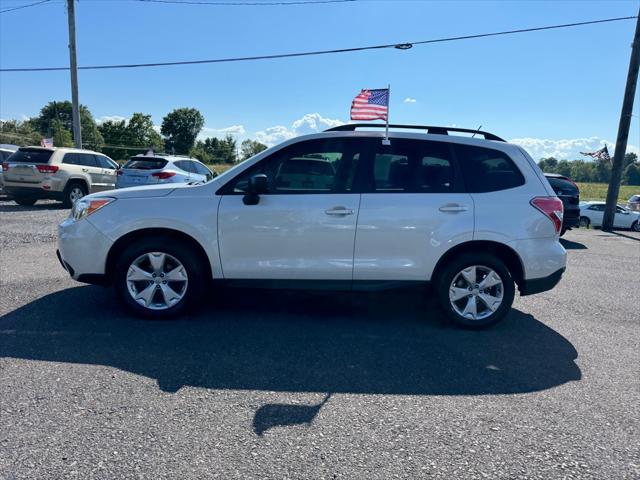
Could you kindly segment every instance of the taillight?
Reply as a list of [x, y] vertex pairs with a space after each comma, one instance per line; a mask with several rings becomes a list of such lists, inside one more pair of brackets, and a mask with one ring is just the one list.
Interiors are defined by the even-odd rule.
[[167, 171], [165, 172], [161, 172], [153, 173], [152, 176], [161, 180], [167, 179], [176, 175], [176, 173], [174, 172]]
[[52, 173], [56, 173], [59, 169], [59, 167], [54, 165], [37, 165], [36, 167], [39, 172], [42, 173], [47, 173], [51, 174]]
[[7, 171], [9, 170], [9, 166], [8, 162], [3, 162], [2, 165], [2, 169], [3, 171]]
[[560, 233], [562, 227], [563, 215], [563, 203], [558, 197], [536, 197], [531, 200], [530, 204], [540, 211], [552, 221], [555, 227], [556, 233]]

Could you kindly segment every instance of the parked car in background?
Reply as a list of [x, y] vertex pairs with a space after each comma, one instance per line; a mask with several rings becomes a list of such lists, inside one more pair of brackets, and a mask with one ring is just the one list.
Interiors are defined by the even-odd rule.
[[640, 194], [638, 194], [630, 197], [627, 204], [627, 208], [632, 211], [640, 211]]
[[118, 164], [103, 154], [94, 151], [68, 148], [20, 147], [9, 159], [3, 162], [3, 169], [6, 194], [20, 205], [33, 205], [38, 199], [52, 199], [62, 201], [64, 206], [70, 207], [78, 200], [88, 194], [114, 189]]
[[[534, 161], [521, 147], [507, 143], [491, 133], [445, 127], [412, 126], [427, 133], [396, 131], [392, 125], [388, 143], [380, 132], [355, 129], [377, 126], [349, 124], [320, 133], [292, 139], [260, 153], [206, 183], [144, 186], [91, 195], [76, 203], [69, 218], [59, 226], [58, 256], [64, 269], [76, 280], [114, 286], [123, 302], [137, 314], [157, 319], [179, 315], [202, 299], [217, 285], [346, 290], [366, 290], [432, 283], [443, 312], [453, 322], [471, 328], [487, 327], [503, 319], [510, 310], [517, 285], [523, 296], [551, 289], [559, 282], [566, 265], [566, 252], [559, 242], [563, 205]], [[161, 171], [167, 164], [149, 164], [149, 171]], [[465, 137], [454, 132], [483, 135], [485, 139]], [[138, 156], [132, 162], [156, 162]]]
[[151, 156], [140, 155], [133, 157], [118, 170], [116, 188], [122, 188], [145, 185], [184, 183], [204, 183], [214, 178], [215, 174], [201, 162], [194, 158], [172, 155], [155, 154]]
[[3, 190], [4, 183], [3, 176], [3, 172], [2, 163], [10, 157], [19, 147], [15, 145], [5, 144], [0, 144], [0, 193], [4, 193]]
[[[605, 202], [597, 201], [592, 201], [588, 202], [582, 202], [580, 206], [580, 225], [583, 227], [601, 227], [602, 225], [605, 207]], [[614, 219], [614, 228], [621, 228], [630, 229], [636, 231], [640, 231], [640, 212], [635, 212], [617, 204]]]
[[567, 177], [559, 174], [551, 173], [545, 173], [545, 175], [555, 193], [562, 202], [564, 207], [563, 222], [561, 233], [561, 237], [568, 230], [575, 227], [578, 227], [580, 222], [579, 191], [577, 184]]

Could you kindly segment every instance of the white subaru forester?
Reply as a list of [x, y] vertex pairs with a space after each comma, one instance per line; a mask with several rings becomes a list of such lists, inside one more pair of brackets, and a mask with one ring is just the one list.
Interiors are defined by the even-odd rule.
[[[504, 318], [513, 303], [516, 284], [522, 296], [554, 288], [565, 269], [566, 253], [559, 240], [564, 207], [531, 157], [521, 148], [489, 133], [444, 127], [393, 126], [388, 141], [370, 125], [346, 125], [321, 133], [292, 139], [259, 154], [202, 185], [164, 185], [129, 188], [89, 195], [76, 203], [69, 218], [60, 225], [58, 255], [65, 269], [77, 281], [114, 286], [124, 302], [137, 313], [153, 318], [173, 317], [199, 302], [217, 282], [237, 286], [355, 290], [388, 288], [411, 284], [432, 284], [442, 309], [451, 320], [466, 327], [486, 327]], [[485, 136], [471, 139], [468, 133]]]

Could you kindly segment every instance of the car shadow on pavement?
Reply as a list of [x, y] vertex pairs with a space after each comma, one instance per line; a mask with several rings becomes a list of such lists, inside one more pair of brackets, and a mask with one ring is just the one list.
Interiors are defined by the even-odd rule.
[[586, 249], [589, 248], [585, 245], [581, 243], [565, 239], [566, 238], [560, 238], [559, 240], [562, 246], [567, 250], [579, 250]]
[[59, 210], [63, 210], [68, 209], [61, 204], [63, 203], [52, 203], [36, 204], [32, 206], [24, 206], [13, 203], [6, 203], [4, 204], [0, 204], [0, 212], [31, 212], [36, 211]]
[[[581, 378], [576, 349], [567, 339], [530, 315], [514, 309], [504, 322], [486, 331], [463, 330], [447, 325], [430, 297], [416, 292], [390, 292], [370, 294], [245, 290], [224, 291], [193, 315], [174, 321], [152, 322], [132, 317], [118, 305], [113, 291], [85, 285], [64, 290], [43, 297], [0, 317], [0, 357], [109, 366], [155, 379], [164, 392], [175, 392], [185, 385], [211, 389], [238, 389], [295, 392], [320, 392], [328, 396], [335, 393], [422, 395], [486, 395], [524, 393], [552, 388]], [[319, 408], [268, 404], [258, 408], [254, 420], [254, 431], [259, 434], [272, 426], [311, 422]]]

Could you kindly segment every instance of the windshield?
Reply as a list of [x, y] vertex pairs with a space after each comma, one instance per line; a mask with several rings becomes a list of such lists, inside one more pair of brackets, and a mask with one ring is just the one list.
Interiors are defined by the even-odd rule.
[[53, 152], [51, 150], [33, 149], [19, 149], [8, 158], [7, 161], [18, 163], [26, 163], [47, 164]]
[[127, 169], [151, 170], [155, 170], [164, 168], [168, 163], [166, 159], [150, 158], [143, 159], [134, 157], [125, 164], [122, 168]]

